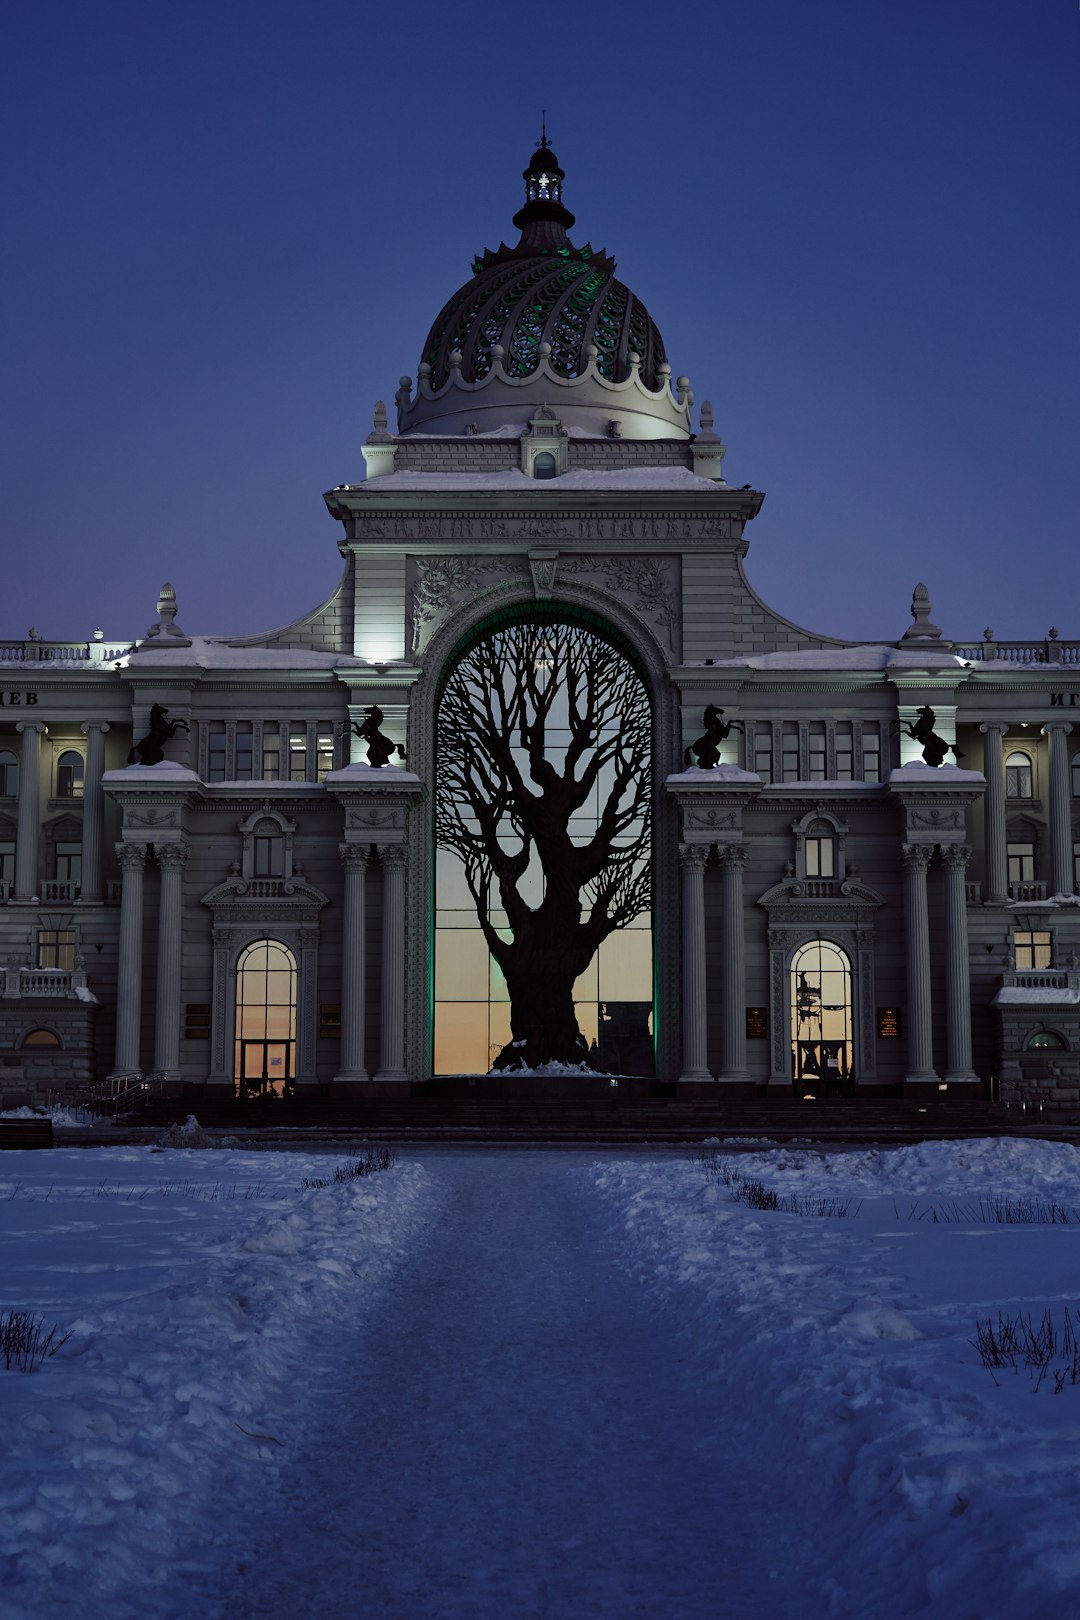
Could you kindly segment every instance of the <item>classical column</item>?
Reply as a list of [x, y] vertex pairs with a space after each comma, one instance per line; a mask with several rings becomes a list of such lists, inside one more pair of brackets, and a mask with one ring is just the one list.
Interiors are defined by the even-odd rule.
[[1068, 722], [1054, 719], [1042, 728], [1049, 741], [1049, 819], [1052, 893], [1072, 894], [1074, 886], [1072, 851], [1070, 777], [1066, 738], [1072, 728]]
[[182, 842], [158, 844], [157, 855], [160, 872], [160, 897], [158, 935], [155, 1025], [155, 1069], [173, 1078], [179, 1075], [179, 1053], [181, 1002], [182, 924], [182, 886], [183, 870], [187, 857], [187, 846]]
[[83, 817], [80, 904], [99, 904], [102, 900], [102, 837], [104, 802], [102, 788], [102, 778], [104, 767], [104, 735], [110, 728], [106, 722], [86, 722], [79, 728], [87, 737], [87, 753], [83, 795]]
[[341, 994], [341, 1039], [339, 1071], [335, 1078], [336, 1082], [366, 1082], [369, 1077], [364, 1064], [365, 1006], [365, 962], [364, 958], [365, 908], [365, 880], [369, 854], [367, 846], [345, 843], [338, 845], [344, 871], [344, 901]]
[[984, 735], [984, 773], [987, 785], [984, 807], [986, 888], [984, 899], [987, 903], [998, 904], [1008, 902], [1007, 859], [1005, 806], [1005, 773], [1002, 740], [1006, 727], [1001, 723], [988, 723], [979, 727]]
[[116, 1048], [115, 1071], [138, 1071], [140, 1050], [143, 901], [143, 885], [146, 850], [143, 844], [121, 843], [115, 847], [122, 871], [122, 881], [116, 1019]]
[[966, 892], [966, 870], [972, 851], [966, 843], [941, 845], [941, 856], [945, 869], [946, 929], [946, 987], [947, 1065], [945, 1079], [951, 1082], [977, 1080], [971, 1060], [970, 971], [968, 947]]
[[722, 984], [723, 988], [722, 1065], [719, 1080], [743, 1081], [749, 1078], [746, 1062], [743, 873], [749, 851], [743, 845], [723, 845], [719, 850], [722, 872], [723, 917], [722, 926]]
[[711, 1081], [712, 1077], [707, 1064], [707, 1017], [706, 950], [704, 904], [704, 869], [708, 855], [708, 846], [693, 844], [679, 846], [682, 877], [683, 920], [682, 937], [683, 1064], [679, 1079], [684, 1082]]
[[22, 738], [19, 767], [15, 887], [14, 899], [27, 902], [39, 895], [40, 790], [41, 740], [47, 729], [42, 722], [20, 722], [16, 727]]
[[407, 1077], [404, 1065], [405, 983], [404, 935], [405, 902], [405, 847], [399, 843], [378, 845], [383, 871], [383, 911], [380, 1018], [380, 1066], [375, 1081], [405, 1081]]
[[927, 899], [927, 870], [933, 846], [903, 844], [903, 857], [905, 872], [905, 920], [908, 1008], [908, 1081], [932, 1081], [938, 1079], [933, 1062], [930, 948]]

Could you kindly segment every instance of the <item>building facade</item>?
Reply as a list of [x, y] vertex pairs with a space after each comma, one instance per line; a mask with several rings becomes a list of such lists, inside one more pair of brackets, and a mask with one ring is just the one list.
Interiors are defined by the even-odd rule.
[[151, 1070], [178, 1088], [224, 1097], [290, 1094], [371, 1095], [499, 1072], [580, 1071], [583, 1086], [623, 1076], [693, 1096], [984, 1093], [1071, 1108], [1080, 1078], [1080, 643], [948, 639], [921, 584], [894, 644], [834, 640], [792, 625], [757, 598], [742, 568], [761, 492], [727, 487], [713, 414], [670, 369], [657, 326], [604, 254], [572, 245], [561, 168], [545, 140], [528, 164], [517, 246], [483, 254], [431, 327], [416, 379], [401, 379], [395, 433], [381, 403], [364, 449], [365, 477], [326, 494], [345, 569], [327, 602], [280, 631], [236, 638], [185, 635], [170, 584], [145, 636], [59, 644], [36, 636], [0, 643], [0, 1085], [5, 1103]]

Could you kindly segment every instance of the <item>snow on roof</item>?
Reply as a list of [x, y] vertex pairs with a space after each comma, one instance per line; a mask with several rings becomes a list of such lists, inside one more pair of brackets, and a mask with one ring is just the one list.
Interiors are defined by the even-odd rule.
[[956, 786], [985, 786], [985, 778], [981, 772], [964, 770], [951, 765], [932, 766], [918, 762], [911, 762], [892, 771], [888, 779], [890, 785], [909, 786], [927, 784], [941, 787]]
[[231, 646], [225, 638], [192, 637], [190, 646], [181, 648], [152, 644], [142, 644], [133, 655], [141, 664], [154, 663], [212, 668], [327, 669], [344, 666], [363, 667], [367, 661], [344, 653], [303, 648], [278, 646], [262, 647], [249, 645]]
[[1005, 986], [998, 990], [992, 1004], [996, 1006], [1018, 1005], [1061, 1006], [1071, 1006], [1080, 1005], [1080, 991], [1066, 987], [1047, 987]]
[[[909, 649], [887, 644], [873, 644], [787, 650], [716, 661], [707, 667], [719, 669], [738, 667], [763, 671], [776, 670], [868, 671], [898, 668], [932, 669], [959, 667], [965, 662], [944, 650], [930, 649], [915, 653]], [[693, 667], [702, 667], [700, 661]]]

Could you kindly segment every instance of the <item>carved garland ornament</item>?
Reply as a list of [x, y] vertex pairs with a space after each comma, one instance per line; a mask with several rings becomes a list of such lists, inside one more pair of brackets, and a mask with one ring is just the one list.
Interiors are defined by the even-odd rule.
[[415, 655], [420, 652], [435, 626], [443, 620], [462, 597], [476, 595], [490, 581], [497, 581], [500, 575], [504, 583], [517, 582], [526, 565], [526, 560], [507, 557], [484, 559], [465, 557], [447, 557], [434, 559], [417, 558], [413, 594], [412, 621], [412, 650]]

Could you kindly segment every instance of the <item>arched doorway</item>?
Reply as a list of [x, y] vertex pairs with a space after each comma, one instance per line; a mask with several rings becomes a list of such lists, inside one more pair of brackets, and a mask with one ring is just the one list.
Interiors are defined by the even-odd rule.
[[284, 1096], [292, 1092], [295, 1075], [297, 966], [292, 952], [277, 940], [265, 939], [252, 942], [241, 953], [236, 966], [235, 1051], [234, 1073], [237, 1094], [241, 1099], [262, 1096]]
[[793, 1077], [798, 1096], [810, 1097], [847, 1092], [853, 1080], [852, 970], [848, 955], [838, 944], [819, 938], [805, 943], [794, 952], [790, 967], [790, 994]]
[[539, 607], [493, 615], [459, 644], [449, 659], [436, 704], [434, 1070], [437, 1074], [482, 1074], [497, 1069], [584, 1065], [602, 1074], [653, 1074], [652, 829], [652, 717], [647, 686], [622, 638], [591, 613]]

